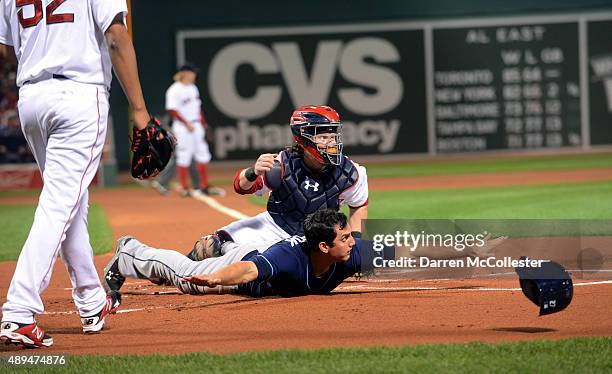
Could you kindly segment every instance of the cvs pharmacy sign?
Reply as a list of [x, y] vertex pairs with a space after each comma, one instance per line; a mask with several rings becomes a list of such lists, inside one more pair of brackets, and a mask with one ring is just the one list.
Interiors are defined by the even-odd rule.
[[200, 88], [209, 122], [216, 129], [214, 151], [216, 157], [222, 159], [250, 158], [264, 151], [277, 151], [290, 144], [291, 138], [287, 122], [294, 107], [311, 104], [327, 104], [338, 110], [345, 125], [345, 143], [348, 154], [368, 154], [421, 152], [426, 150], [425, 91], [423, 57], [423, 33], [419, 30], [353, 32], [342, 26], [300, 28], [268, 28], [245, 30], [219, 30], [183, 32], [179, 34], [179, 61], [192, 61], [202, 68]]

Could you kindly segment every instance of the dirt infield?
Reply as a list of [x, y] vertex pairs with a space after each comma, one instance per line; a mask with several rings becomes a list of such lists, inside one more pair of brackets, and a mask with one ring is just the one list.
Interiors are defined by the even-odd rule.
[[[345, 282], [333, 295], [290, 298], [274, 298], [256, 299], [234, 295], [211, 295], [201, 296], [179, 295], [173, 289], [156, 286], [144, 281], [129, 280], [123, 288], [124, 298], [120, 313], [107, 320], [107, 328], [101, 335], [83, 336], [71, 299], [70, 281], [62, 263], [58, 261], [49, 287], [43, 295], [47, 311], [37, 319], [54, 338], [55, 345], [44, 351], [77, 354], [121, 354], [176, 353], [206, 351], [219, 353], [284, 348], [307, 348], [482, 341], [487, 342], [546, 338], [555, 339], [577, 336], [612, 336], [612, 319], [608, 318], [612, 299], [612, 284], [591, 284], [581, 279], [576, 280], [573, 304], [563, 312], [544, 317], [537, 317], [537, 308], [521, 295], [516, 278], [441, 281], [374, 280]], [[130, 234], [153, 246], [187, 251], [198, 236], [234, 220], [195, 200], [175, 196], [161, 197], [152, 190], [133, 188], [92, 192], [91, 200], [105, 207], [115, 237]], [[483, 186], [482, 180], [491, 181], [492, 185], [526, 184], [525, 172], [447, 178], [421, 177], [372, 181], [372, 189], [383, 189], [385, 184], [397, 187], [422, 188]], [[536, 173], [549, 176], [531, 179], [531, 183], [601, 180], [612, 180], [612, 169], [595, 169], [591, 171]], [[219, 201], [250, 216], [262, 210], [240, 196], [230, 194]], [[4, 300], [15, 262], [0, 263], [0, 302]], [[100, 271], [112, 255], [96, 256], [96, 264]], [[33, 198], [0, 199], [0, 203], [34, 202]], [[11, 352], [16, 348], [2, 346], [0, 352]], [[468, 182], [480, 179], [481, 183]]]

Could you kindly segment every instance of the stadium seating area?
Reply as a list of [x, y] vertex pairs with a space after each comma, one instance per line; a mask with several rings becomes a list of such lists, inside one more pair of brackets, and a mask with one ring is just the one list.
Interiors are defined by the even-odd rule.
[[17, 110], [18, 92], [15, 81], [17, 68], [15, 64], [6, 60], [0, 59], [0, 164], [15, 163], [30, 163], [35, 161], [28, 147], [20, 127], [19, 118]]

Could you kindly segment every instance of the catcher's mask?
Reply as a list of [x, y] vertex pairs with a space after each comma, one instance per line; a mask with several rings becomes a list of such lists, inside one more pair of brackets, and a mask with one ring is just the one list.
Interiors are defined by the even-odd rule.
[[320, 164], [323, 170], [329, 169], [330, 166], [339, 165], [341, 161], [343, 144], [342, 143], [342, 125], [338, 114], [335, 110], [328, 106], [303, 106], [296, 109], [291, 116], [290, 124], [294, 140], [304, 151], [312, 155], [315, 160]]
[[[540, 307], [540, 316], [555, 313], [564, 309], [570, 304], [573, 294], [573, 283], [571, 278], [567, 271], [558, 263], [552, 261], [542, 262], [542, 267], [527, 268], [529, 267], [516, 267], [515, 270], [519, 276], [521, 288], [527, 298]], [[526, 259], [526, 257], [521, 257], [521, 260]]]

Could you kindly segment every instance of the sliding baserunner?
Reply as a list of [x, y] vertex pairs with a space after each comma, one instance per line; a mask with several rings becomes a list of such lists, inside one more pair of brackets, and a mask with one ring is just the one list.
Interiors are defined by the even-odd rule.
[[216, 287], [228, 287], [231, 291], [256, 297], [273, 295], [292, 296], [329, 293], [346, 279], [372, 265], [374, 256], [380, 256], [368, 243], [352, 237], [351, 228], [344, 214], [331, 209], [317, 211], [306, 218], [303, 224], [304, 236], [294, 236], [278, 242], [262, 252], [245, 245], [225, 242], [225, 255], [194, 262], [179, 252], [152, 248], [128, 236], [119, 239], [115, 255], [105, 269], [105, 280], [109, 290], [119, 291], [126, 278], [142, 278], [156, 281], [163, 279], [183, 293], [202, 294], [221, 291]]

